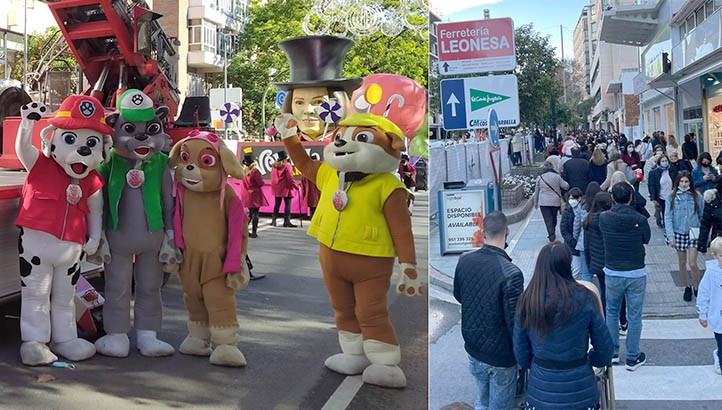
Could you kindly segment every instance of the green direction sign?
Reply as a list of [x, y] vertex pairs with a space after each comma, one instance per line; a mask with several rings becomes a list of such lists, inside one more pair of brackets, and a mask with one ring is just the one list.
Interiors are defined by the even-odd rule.
[[470, 108], [472, 112], [489, 106], [506, 100], [512, 97], [507, 96], [474, 89], [470, 87]]

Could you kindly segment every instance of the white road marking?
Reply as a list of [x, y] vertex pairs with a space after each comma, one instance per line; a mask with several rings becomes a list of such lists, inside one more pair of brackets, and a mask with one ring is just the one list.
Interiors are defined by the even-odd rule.
[[672, 319], [668, 320], [643, 320], [643, 325], [641, 339], [666, 339], [670, 340], [693, 339], [714, 339], [714, 333], [708, 328], [704, 328], [699, 324], [698, 319]]
[[516, 233], [510, 242], [506, 252], [509, 255], [511, 255], [521, 236], [524, 232], [528, 226], [531, 220], [531, 216], [533, 213], [533, 209], [527, 216], [524, 221], [522, 226], [520, 228]]
[[347, 376], [341, 384], [331, 396], [322, 408], [321, 410], [342, 410], [347, 408], [363, 384], [362, 376]]
[[[645, 400], [722, 400], [722, 376], [716, 373], [711, 364], [704, 366], [656, 366], [644, 365], [632, 372], [626, 370], [624, 366], [613, 366], [614, 376], [615, 396], [616, 400], [632, 400], [636, 401]], [[712, 363], [712, 354], [710, 350], [709, 359]]]

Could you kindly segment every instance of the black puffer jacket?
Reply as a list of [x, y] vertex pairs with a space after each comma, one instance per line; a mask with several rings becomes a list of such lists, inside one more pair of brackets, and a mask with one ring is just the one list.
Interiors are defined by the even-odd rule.
[[486, 245], [480, 249], [462, 256], [457, 263], [454, 280], [454, 296], [462, 305], [462, 333], [465, 343], [465, 350], [473, 357], [489, 365], [499, 367], [511, 367], [516, 365], [512, 344], [513, 322], [517, 300], [523, 289], [523, 275], [520, 269], [512, 263], [505, 251], [493, 246]]
[[703, 253], [707, 251], [708, 246], [715, 237], [722, 236], [722, 199], [720, 193], [718, 193], [716, 189], [712, 189], [705, 192], [704, 197], [705, 202], [703, 215], [700, 225], [700, 234], [698, 246], [698, 251]]
[[573, 233], [574, 219], [575, 217], [573, 208], [569, 205], [567, 205], [562, 213], [560, 225], [560, 230], [565, 243], [569, 247], [571, 251], [573, 256], [579, 256], [580, 252], [574, 248], [577, 246], [577, 240], [573, 237]]
[[605, 267], [617, 271], [630, 271], [645, 268], [645, 244], [649, 243], [651, 233], [647, 218], [640, 215], [632, 206], [616, 204], [609, 210], [601, 213], [599, 217], [599, 225], [603, 236], [605, 251]]
[[589, 271], [593, 274], [603, 274], [604, 262], [604, 243], [602, 233], [599, 224], [599, 219], [600, 213], [595, 213], [590, 215], [589, 223], [585, 229], [584, 235], [585, 255], [586, 260]]

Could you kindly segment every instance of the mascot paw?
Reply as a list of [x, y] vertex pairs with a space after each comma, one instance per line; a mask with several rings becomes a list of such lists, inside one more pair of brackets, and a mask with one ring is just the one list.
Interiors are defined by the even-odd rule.
[[364, 383], [371, 384], [383, 387], [394, 388], [404, 388], [406, 385], [406, 378], [402, 370], [397, 365], [386, 365], [372, 364], [364, 370], [362, 378]]
[[246, 366], [247, 363], [245, 358], [241, 351], [236, 346], [230, 345], [217, 345], [213, 351], [209, 359], [211, 364], [222, 366], [237, 367], [241, 367]]
[[76, 338], [65, 342], [53, 344], [53, 351], [71, 361], [79, 361], [87, 359], [95, 355], [96, 351], [94, 344], [80, 338]]
[[396, 289], [397, 293], [404, 294], [408, 296], [423, 295], [424, 289], [419, 278], [415, 265], [407, 263], [401, 263], [400, 266], [401, 272]]
[[46, 344], [34, 341], [30, 341], [22, 343], [20, 350], [21, 359], [23, 363], [28, 366], [46, 365], [58, 360], [57, 356], [53, 354]]
[[356, 375], [360, 374], [371, 364], [364, 354], [353, 354], [339, 353], [327, 358], [324, 364], [327, 368], [335, 372], [346, 375]]
[[93, 252], [86, 251], [87, 254], [86, 259], [88, 262], [101, 265], [110, 263], [111, 257], [107, 239], [104, 231], [103, 231], [96, 247], [96, 250]]
[[277, 116], [274, 120], [274, 126], [277, 130], [282, 139], [286, 139], [291, 137], [297, 135], [297, 128], [298, 120], [293, 114], [285, 113]]
[[136, 345], [141, 355], [148, 357], [159, 357], [172, 355], [175, 351], [171, 345], [158, 339], [155, 331], [143, 330], [137, 330], [137, 338]]
[[28, 125], [32, 127], [34, 123], [40, 120], [48, 111], [47, 107], [43, 103], [37, 102], [32, 102], [27, 104], [26, 104], [21, 107], [21, 126], [25, 126]]
[[241, 272], [235, 273], [231, 273], [226, 275], [226, 286], [232, 289], [237, 290], [246, 288], [248, 286], [250, 279], [250, 273], [246, 264], [242, 262]]
[[112, 333], [98, 339], [95, 343], [95, 345], [97, 352], [103, 355], [114, 357], [127, 357], [129, 353], [129, 340], [127, 334]]
[[179, 352], [183, 354], [189, 355], [202, 356], [210, 356], [212, 352], [209, 341], [189, 335], [188, 334], [181, 344], [179, 348]]
[[183, 259], [181, 251], [176, 246], [174, 236], [174, 231], [170, 230], [165, 232], [165, 234], [159, 254], [159, 261], [162, 263], [171, 265], [175, 264], [179, 264]]
[[98, 238], [90, 238], [83, 246], [83, 251], [87, 254], [95, 254], [97, 251], [100, 243], [100, 239]]

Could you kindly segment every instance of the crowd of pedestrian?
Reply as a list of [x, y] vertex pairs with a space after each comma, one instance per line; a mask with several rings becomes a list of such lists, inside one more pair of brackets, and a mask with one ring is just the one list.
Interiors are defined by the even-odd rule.
[[[549, 242], [539, 252], [533, 276], [525, 290], [521, 273], [504, 250], [508, 233], [506, 217], [498, 211], [487, 214], [483, 221], [484, 247], [460, 257], [454, 277], [454, 295], [462, 307], [462, 331], [471, 369], [480, 391], [476, 409], [511, 408], [518, 374], [527, 374], [526, 408], [596, 409], [600, 399], [594, 369], [624, 362], [626, 370], [634, 371], [647, 362], [646, 354], [640, 348], [643, 308], [647, 285], [646, 248], [652, 236], [645, 197], [640, 191], [640, 184], [646, 180], [649, 200], [655, 205], [655, 220], [667, 245], [677, 253], [684, 290], [682, 300], [689, 302], [696, 296], [700, 325], [714, 330], [718, 348], [713, 354], [716, 372], [722, 374], [722, 260], [722, 181], [708, 151], [698, 154], [693, 135], [685, 135], [683, 144], [679, 145], [673, 136], [660, 131], [637, 141], [628, 141], [624, 134], [614, 135], [594, 133], [567, 136], [560, 140], [543, 141], [538, 130], [535, 134], [535, 149], [546, 154], [532, 200], [543, 216]], [[707, 262], [704, 277], [697, 264], [698, 252], [705, 253], [709, 247], [713, 259]], [[626, 336], [623, 362], [619, 354], [619, 336]], [[564, 242], [557, 241], [557, 222]], [[599, 289], [591, 284], [596, 276]]]

